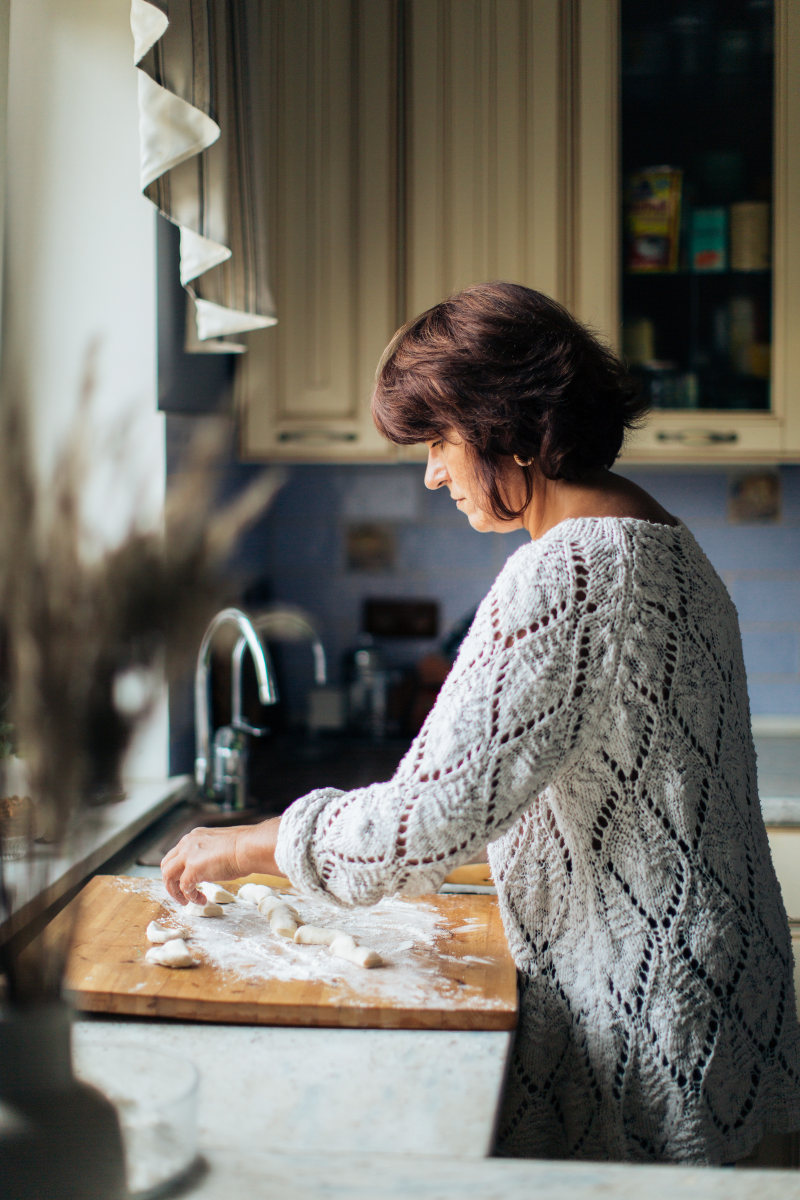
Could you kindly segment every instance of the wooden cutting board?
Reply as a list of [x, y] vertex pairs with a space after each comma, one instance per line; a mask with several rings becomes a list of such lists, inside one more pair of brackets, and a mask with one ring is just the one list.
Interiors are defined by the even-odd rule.
[[[496, 898], [482, 895], [433, 895], [414, 900], [394, 899], [373, 910], [340, 910], [340, 923], [360, 919], [364, 932], [355, 930], [358, 942], [375, 945], [386, 959], [386, 966], [368, 971], [333, 958], [323, 947], [300, 947], [274, 934], [258, 911], [242, 904], [226, 905], [223, 919], [192, 918], [188, 941], [200, 964], [180, 971], [145, 963], [147, 924], [154, 919], [177, 925], [187, 923], [157, 881], [113, 876], [94, 877], [58, 919], [68, 920], [77, 913], [66, 975], [66, 989], [77, 1008], [88, 1011], [188, 1020], [271, 1025], [494, 1030], [514, 1029], [517, 1015], [516, 970], [505, 941]], [[310, 923], [321, 923], [303, 898], [291, 899]]]

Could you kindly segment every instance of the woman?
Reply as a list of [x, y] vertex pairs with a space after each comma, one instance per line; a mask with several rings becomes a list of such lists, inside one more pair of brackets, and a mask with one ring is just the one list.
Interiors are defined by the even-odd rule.
[[379, 367], [372, 408], [377, 425], [392, 442], [428, 444], [427, 487], [445, 488], [475, 530], [527, 530], [532, 540], [512, 554], [478, 611], [434, 708], [391, 781], [345, 793], [322, 788], [298, 800], [281, 818], [236, 830], [197, 830], [163, 860], [165, 885], [179, 901], [197, 898], [197, 881], [279, 869], [300, 889], [348, 904], [370, 905], [389, 893], [428, 893], [487, 843], [507, 938], [520, 974], [520, 1019], [498, 1127], [498, 1154], [724, 1164], [745, 1156], [767, 1132], [800, 1128], [800, 1052], [788, 928], [759, 806], [745, 679], [736, 614], [723, 585], [687, 529], [637, 486], [608, 471], [641, 408], [619, 362], [558, 304], [522, 286], [496, 283], [472, 287], [423, 314], [395, 335]]

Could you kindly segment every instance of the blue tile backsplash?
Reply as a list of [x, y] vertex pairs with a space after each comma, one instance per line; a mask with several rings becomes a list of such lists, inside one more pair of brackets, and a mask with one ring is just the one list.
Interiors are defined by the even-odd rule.
[[[428, 493], [422, 485], [422, 465], [376, 466], [297, 466], [287, 468], [287, 481], [269, 513], [250, 532], [235, 557], [246, 595], [300, 604], [316, 617], [329, 655], [333, 680], [338, 681], [342, 656], [357, 640], [364, 597], [437, 599], [442, 637], [475, 608], [510, 553], [525, 540], [525, 534], [476, 534], [444, 493]], [[620, 468], [689, 526], [723, 578], [739, 611], [753, 714], [800, 715], [800, 466], [780, 467], [781, 513], [776, 521], [734, 524], [727, 513], [730, 482], [741, 470]], [[394, 566], [382, 571], [354, 571], [347, 566], [347, 525], [377, 521], [390, 531], [395, 550]], [[386, 646], [389, 657], [399, 664], [412, 662], [438, 642], [389, 642]], [[231, 467], [233, 486], [256, 467]], [[401, 518], [392, 519], [394, 495]]]

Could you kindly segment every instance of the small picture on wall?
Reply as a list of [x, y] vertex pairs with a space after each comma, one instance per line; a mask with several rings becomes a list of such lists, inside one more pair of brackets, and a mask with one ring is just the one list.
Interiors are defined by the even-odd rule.
[[780, 519], [781, 503], [780, 477], [776, 471], [766, 471], [762, 470], [741, 475], [732, 479], [730, 483], [728, 498], [728, 518], [731, 523], [763, 523], [776, 522]]
[[386, 524], [374, 523], [354, 523], [347, 526], [345, 539], [347, 568], [349, 571], [372, 572], [383, 572], [393, 570], [396, 560], [396, 547], [393, 529]]

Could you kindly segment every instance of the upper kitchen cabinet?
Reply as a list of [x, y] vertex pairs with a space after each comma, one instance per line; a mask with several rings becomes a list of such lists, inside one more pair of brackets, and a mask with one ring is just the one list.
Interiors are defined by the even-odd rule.
[[389, 0], [268, 0], [269, 25], [264, 67], [271, 81], [272, 96], [264, 121], [266, 162], [270, 192], [270, 247], [271, 279], [279, 320], [276, 326], [248, 336], [248, 350], [237, 364], [236, 388], [242, 428], [242, 454], [245, 458], [317, 461], [340, 458], [378, 461], [394, 454], [370, 422], [368, 406], [376, 364], [397, 323], [397, 4]]
[[407, 319], [470, 283], [502, 278], [521, 282], [565, 300], [568, 269], [568, 162], [563, 153], [567, 114], [562, 101], [566, 5], [556, 0], [409, 0], [407, 34], [407, 94], [405, 140], [405, 315]]
[[340, 459], [380, 461], [399, 453], [377, 436], [368, 409], [377, 360], [397, 325], [466, 284], [499, 277], [522, 281], [569, 302], [570, 203], [565, 65], [568, 59], [569, 7], [558, 0], [325, 0], [270, 0], [273, 22], [267, 67], [275, 81], [274, 105], [265, 127], [273, 202], [271, 260], [279, 325], [249, 337], [250, 350], [238, 366], [238, 392], [243, 420], [243, 451], [246, 457], [314, 461]]
[[788, 0], [577, 0], [575, 71], [575, 308], [581, 317], [610, 336], [640, 378], [652, 401], [653, 414], [626, 451], [627, 460], [660, 462], [786, 460], [800, 459], [800, 208], [800, 4]]

